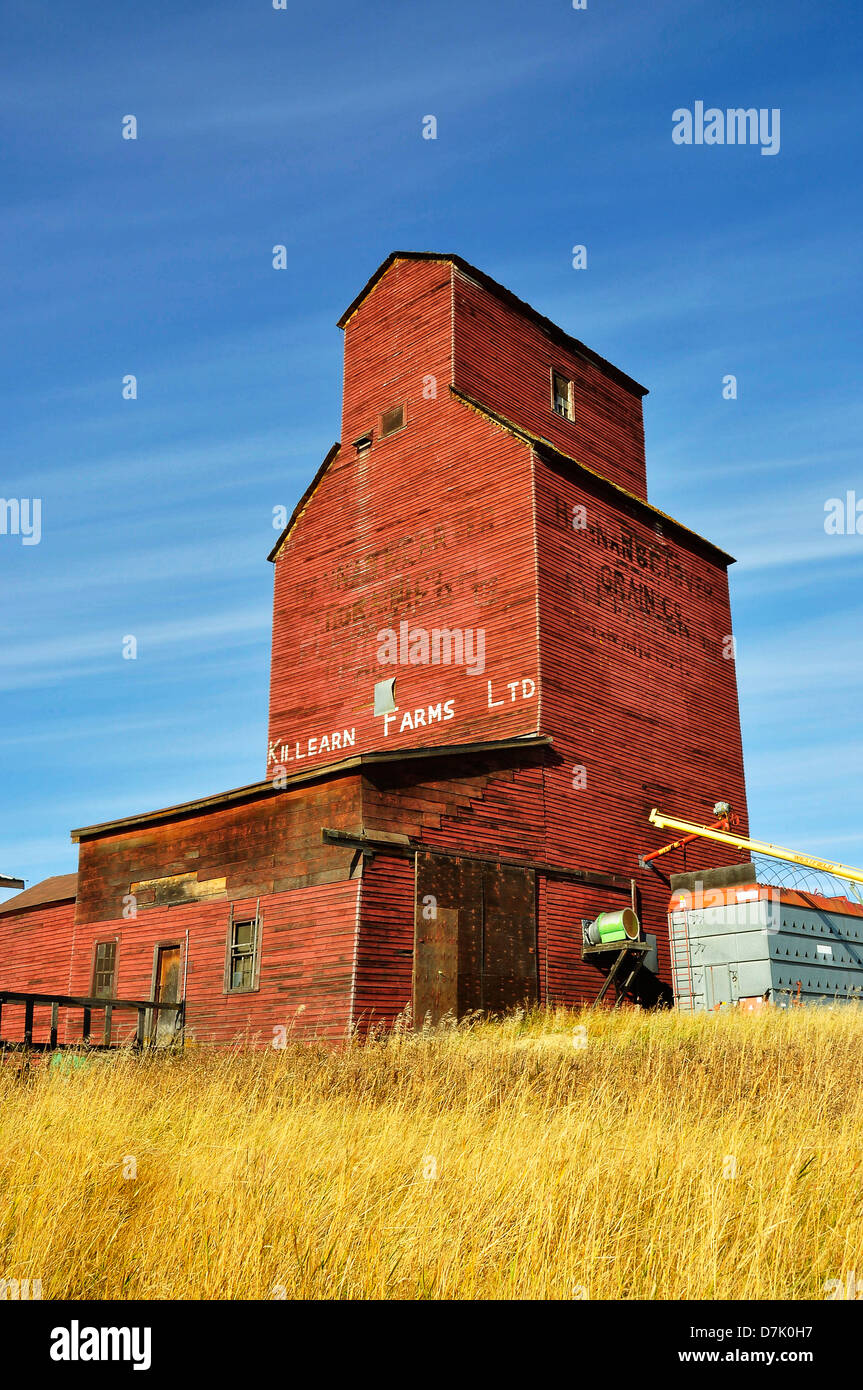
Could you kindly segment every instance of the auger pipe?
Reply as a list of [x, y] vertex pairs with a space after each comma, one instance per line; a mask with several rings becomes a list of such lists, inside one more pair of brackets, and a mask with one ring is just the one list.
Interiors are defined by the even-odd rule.
[[847, 865], [811, 856], [774, 844], [695, 824], [684, 820], [663, 815], [657, 808], [653, 808], [649, 817], [650, 822], [662, 829], [666, 828], [694, 834], [729, 845], [826, 872], [852, 882], [863, 883], [863, 870]]

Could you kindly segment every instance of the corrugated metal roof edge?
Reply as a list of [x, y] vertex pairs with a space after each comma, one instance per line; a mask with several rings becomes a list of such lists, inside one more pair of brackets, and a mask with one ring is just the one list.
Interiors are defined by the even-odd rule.
[[[863, 917], [863, 904], [855, 902], [840, 894], [830, 897], [805, 890], [793, 889], [780, 885], [765, 883], [753, 876], [750, 884], [742, 883], [724, 887], [707, 888], [702, 892], [687, 892], [679, 889], [672, 892], [668, 907], [669, 914], [679, 908], [681, 901], [686, 901], [687, 907], [692, 909], [731, 906], [746, 906], [755, 891], [774, 901], [778, 898], [782, 904], [818, 911], [827, 911], [839, 915]], [[716, 899], [722, 894], [722, 902]]]
[[72, 830], [70, 834], [73, 842], [98, 837], [118, 831], [180, 818], [202, 811], [215, 810], [244, 801], [277, 795], [291, 787], [345, 773], [368, 765], [426, 758], [439, 758], [469, 753], [492, 753], [525, 747], [545, 747], [554, 743], [551, 735], [530, 734], [519, 737], [499, 740], [488, 740], [469, 743], [380, 751], [359, 754], [340, 761], [286, 776], [285, 787], [274, 787], [271, 781], [267, 780], [174, 806]]
[[547, 453], [584, 473], [650, 514], [659, 518], [687, 538], [695, 540], [719, 557], [726, 564], [736, 563], [735, 558], [710, 541], [657, 507], [564, 452], [543, 437], [534, 434], [495, 412], [455, 386], [450, 385], [449, 390], [454, 397], [522, 440], [536, 450]]
[[343, 329], [369, 293], [397, 260], [434, 261], [450, 263], [533, 322], [548, 336], [598, 367], [627, 389], [642, 397], [648, 394], [648, 389], [582, 342], [575, 338], [497, 281], [456, 253], [417, 252], [400, 250], [391, 252], [372, 275], [339, 319], [336, 325]]

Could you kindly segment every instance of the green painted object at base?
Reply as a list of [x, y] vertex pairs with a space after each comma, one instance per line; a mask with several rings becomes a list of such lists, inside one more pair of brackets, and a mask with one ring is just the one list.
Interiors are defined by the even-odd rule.
[[[596, 925], [601, 943], [610, 943], [634, 939], [638, 932], [637, 918], [629, 907], [615, 911], [600, 913], [596, 919]], [[626, 931], [626, 922], [630, 922], [631, 932]]]
[[52, 1069], [70, 1070], [90, 1067], [90, 1059], [73, 1053], [65, 1053], [61, 1050], [53, 1053], [49, 1066]]

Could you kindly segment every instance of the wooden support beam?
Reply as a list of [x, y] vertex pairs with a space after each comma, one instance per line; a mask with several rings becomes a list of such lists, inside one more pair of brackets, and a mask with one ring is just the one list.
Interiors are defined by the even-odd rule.
[[626, 948], [624, 947], [617, 956], [608, 974], [605, 979], [596, 999], [591, 1007], [596, 1008], [603, 1000], [612, 983], [613, 983], [626, 955]]
[[365, 854], [391, 854], [401, 856], [412, 856], [423, 850], [433, 851], [435, 855], [487, 863], [530, 869], [550, 877], [583, 883], [590, 886], [632, 894], [632, 879], [623, 876], [579, 868], [571, 868], [546, 862], [503, 855], [493, 855], [460, 848], [447, 848], [436, 845], [426, 845], [405, 837], [396, 839], [372, 835], [358, 835], [350, 832], [322, 827], [322, 839], [326, 843], [353, 847]]

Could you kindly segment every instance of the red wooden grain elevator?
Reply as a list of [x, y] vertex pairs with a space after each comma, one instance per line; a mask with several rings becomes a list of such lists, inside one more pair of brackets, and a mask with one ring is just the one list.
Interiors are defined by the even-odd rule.
[[[582, 921], [635, 901], [644, 929], [657, 938], [656, 969], [639, 974], [631, 996], [648, 1005], [669, 997], [667, 885], [639, 867], [639, 855], [663, 842], [647, 818], [651, 807], [707, 820], [716, 794], [729, 798], [747, 834], [745, 790], [725, 553], [647, 502], [642, 405], [643, 387], [456, 255], [395, 252], [380, 266], [339, 321], [345, 335], [343, 427], [271, 554], [275, 572], [270, 710], [263, 780], [218, 796], [79, 830], [78, 882], [49, 880], [0, 906], [1, 989], [140, 999], [186, 998], [186, 1036], [209, 1042], [315, 1034], [332, 1038], [392, 1020], [410, 1005], [415, 1019], [538, 1001], [569, 1005], [595, 1000], [606, 970], [582, 955]], [[727, 848], [699, 845], [699, 868], [728, 863]], [[13, 1005], [5, 1006], [2, 1034], [19, 1027]]]

